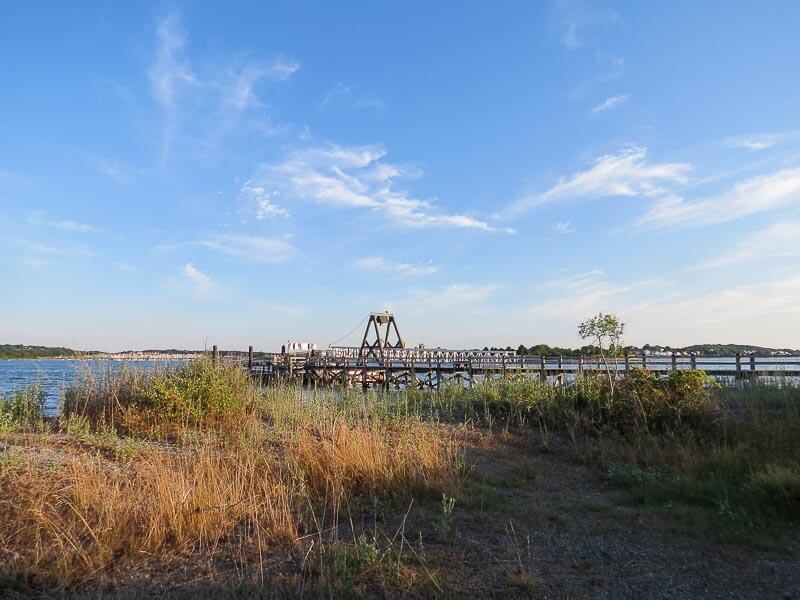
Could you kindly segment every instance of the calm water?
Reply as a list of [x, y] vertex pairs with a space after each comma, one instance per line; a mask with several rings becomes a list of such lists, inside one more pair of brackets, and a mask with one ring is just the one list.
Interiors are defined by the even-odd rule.
[[185, 363], [181, 361], [120, 361], [102, 360], [98, 361], [88, 360], [0, 360], [0, 397], [20, 389], [37, 385], [43, 389], [47, 397], [46, 414], [56, 414], [63, 390], [69, 387], [88, 369], [96, 373], [124, 368], [132, 368], [150, 370], [155, 368], [164, 369], [174, 368]]

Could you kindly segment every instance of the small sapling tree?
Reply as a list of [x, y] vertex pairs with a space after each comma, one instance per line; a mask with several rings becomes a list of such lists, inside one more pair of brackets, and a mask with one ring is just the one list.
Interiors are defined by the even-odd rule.
[[597, 315], [586, 320], [579, 325], [578, 332], [582, 339], [590, 339], [596, 344], [608, 377], [612, 398], [614, 393], [614, 380], [608, 363], [607, 356], [616, 354], [620, 347], [620, 341], [624, 331], [624, 324], [617, 315], [598, 313]]

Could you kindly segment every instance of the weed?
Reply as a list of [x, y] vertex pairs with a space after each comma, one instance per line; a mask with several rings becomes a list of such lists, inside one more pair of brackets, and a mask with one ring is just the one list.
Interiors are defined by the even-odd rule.
[[453, 513], [455, 506], [455, 498], [442, 494], [441, 511], [437, 519], [434, 524], [434, 528], [441, 536], [446, 537], [452, 532], [454, 521]]

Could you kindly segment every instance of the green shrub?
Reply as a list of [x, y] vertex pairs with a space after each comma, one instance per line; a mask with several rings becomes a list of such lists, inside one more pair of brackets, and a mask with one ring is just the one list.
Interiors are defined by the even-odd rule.
[[615, 395], [603, 393], [603, 421], [622, 431], [634, 431], [660, 434], [667, 433], [681, 433], [691, 429], [708, 429], [718, 415], [718, 403], [710, 391], [718, 386], [706, 373], [699, 371], [675, 371], [662, 378], [650, 370], [634, 369], [618, 383]]
[[140, 406], [155, 412], [160, 420], [192, 426], [212, 425], [232, 415], [239, 414], [253, 407], [255, 399], [254, 389], [246, 373], [238, 367], [214, 364], [211, 360], [203, 358], [174, 371], [160, 373], [152, 378], [147, 386], [141, 390], [139, 398]]
[[9, 396], [0, 396], [0, 432], [4, 433], [37, 431], [43, 426], [44, 422], [43, 418], [46, 395], [39, 385], [15, 391]]
[[201, 358], [177, 369], [148, 372], [124, 369], [117, 371], [110, 370], [98, 376], [88, 372], [82, 382], [66, 392], [63, 408], [63, 418], [68, 419], [75, 415], [87, 418], [94, 430], [111, 428], [132, 433], [166, 433], [184, 428], [217, 428], [235, 421], [235, 417], [253, 408], [258, 394], [255, 387], [244, 370], [238, 367], [216, 364], [209, 358]]

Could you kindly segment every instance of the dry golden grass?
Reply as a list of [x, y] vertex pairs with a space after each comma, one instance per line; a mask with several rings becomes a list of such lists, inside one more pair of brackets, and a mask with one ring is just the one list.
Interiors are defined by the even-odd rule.
[[[199, 553], [213, 554], [222, 545], [256, 557], [297, 539], [303, 515], [325, 502], [336, 508], [357, 494], [390, 491], [401, 496], [419, 488], [451, 492], [458, 483], [458, 447], [441, 428], [416, 422], [401, 424], [366, 422], [353, 427], [333, 418], [319, 425], [300, 424], [283, 430], [266, 429], [251, 416], [240, 431], [205, 437], [189, 447], [149, 446], [131, 459], [118, 459], [85, 446], [65, 452], [36, 452], [36, 439], [28, 436], [20, 460], [7, 460], [0, 468], [0, 545], [2, 577], [58, 585], [72, 585], [109, 576], [114, 568], [127, 568], [137, 563]], [[49, 444], [45, 434], [41, 446]]]

